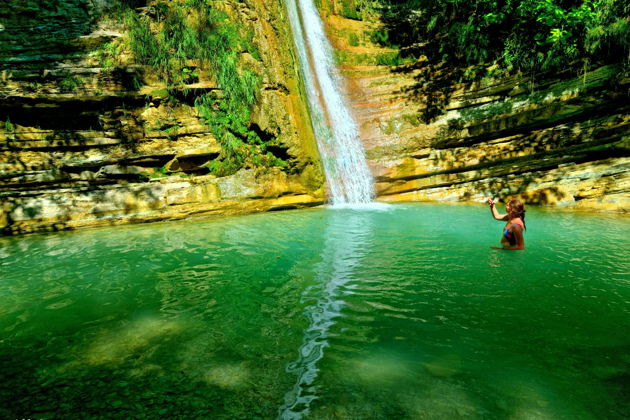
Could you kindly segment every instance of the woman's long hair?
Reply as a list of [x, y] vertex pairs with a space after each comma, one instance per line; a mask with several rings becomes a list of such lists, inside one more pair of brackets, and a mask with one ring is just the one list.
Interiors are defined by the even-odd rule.
[[525, 219], [525, 213], [526, 211], [524, 207], [524, 203], [521, 200], [517, 199], [513, 199], [508, 202], [510, 209], [510, 214], [516, 217], [520, 217], [523, 222], [524, 229], [526, 230]]

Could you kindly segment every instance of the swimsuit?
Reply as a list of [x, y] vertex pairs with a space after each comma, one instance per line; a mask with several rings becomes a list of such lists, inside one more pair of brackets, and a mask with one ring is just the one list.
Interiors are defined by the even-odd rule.
[[505, 226], [504, 230], [503, 235], [510, 245], [515, 245], [516, 240], [510, 229], [511, 226], [520, 226], [523, 230], [524, 226], [523, 222], [516, 222], [514, 223], [509, 223]]

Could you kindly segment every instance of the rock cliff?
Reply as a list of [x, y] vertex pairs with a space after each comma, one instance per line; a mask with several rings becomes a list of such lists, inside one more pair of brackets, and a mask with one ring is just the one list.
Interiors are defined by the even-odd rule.
[[[4, 234], [173, 219], [197, 215], [228, 214], [310, 206], [323, 203], [323, 179], [291, 48], [292, 43], [282, 3], [257, 0], [220, 2], [223, 9], [239, 27], [251, 34], [259, 52], [257, 58], [242, 52], [240, 66], [254, 69], [262, 78], [262, 86], [252, 113], [249, 129], [268, 142], [267, 151], [285, 163], [285, 167], [260, 167], [249, 164], [230, 176], [212, 176], [206, 165], [221, 154], [222, 146], [204, 123], [194, 105], [196, 95], [219, 90], [211, 73], [202, 70], [182, 87], [167, 86], [146, 67], [134, 63], [123, 49], [112, 52], [120, 55], [115, 64], [105, 62], [103, 51], [116, 45], [114, 41], [128, 35], [121, 24], [104, 13], [110, 3], [105, 0], [28, 0], [17, 2], [1, 0], [0, 7], [0, 231]], [[150, 13], [157, 2], [138, 1], [130, 3], [143, 13]]]
[[[126, 27], [105, 12], [113, 3], [109, 0], [0, 0], [0, 233], [5, 234], [163, 220], [200, 215], [229, 214], [311, 206], [324, 203], [323, 177], [300, 83], [283, 3], [254, 0], [216, 2], [232, 21], [250, 35], [258, 53], [240, 52], [239, 65], [260, 74], [262, 82], [248, 128], [267, 143], [266, 151], [285, 165], [272, 167], [250, 164], [227, 176], [212, 174], [207, 165], [220, 157], [225, 150], [195, 107], [195, 98], [210, 92], [223, 93], [210, 71], [190, 65], [192, 75], [182, 86], [168, 86], [148, 67], [136, 63], [118, 41], [129, 36]], [[379, 25], [341, 18], [327, 11], [324, 18], [348, 83], [347, 88], [375, 180], [379, 201], [480, 201], [485, 197], [520, 196], [530, 203], [599, 210], [627, 211], [630, 203], [630, 163], [628, 145], [629, 80], [617, 67], [602, 67], [585, 73], [486, 79], [467, 85], [437, 74], [439, 81], [427, 77], [419, 63], [397, 62], [397, 51], [374, 46], [369, 37]], [[127, 0], [140, 14], [154, 15], [161, 1]]]
[[[360, 127], [370, 166], [375, 177], [378, 199], [385, 201], [481, 201], [486, 197], [520, 197], [533, 204], [559, 205], [567, 208], [624, 211], [630, 210], [629, 89], [630, 79], [620, 77], [621, 68], [603, 67], [582, 74], [538, 75], [534, 77], [491, 78], [470, 84], [456, 83], [444, 77], [437, 83], [426, 75], [417, 63], [388, 66], [393, 51], [377, 47], [369, 41], [369, 34], [378, 30], [378, 25], [346, 19], [328, 13], [326, 20], [329, 34], [339, 54], [348, 83], [348, 91]], [[441, 108], [439, 112], [428, 112], [432, 106]]]

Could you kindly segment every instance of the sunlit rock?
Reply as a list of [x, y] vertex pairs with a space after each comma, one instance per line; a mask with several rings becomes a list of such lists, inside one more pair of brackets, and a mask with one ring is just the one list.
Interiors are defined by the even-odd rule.
[[54, 10], [32, 2], [8, 4], [0, 33], [0, 116], [2, 120], [0, 127], [0, 232], [7, 234], [175, 219], [186, 217], [244, 213], [317, 205], [324, 202], [323, 180], [307, 111], [291, 50], [292, 41], [282, 4], [257, 0], [244, 2], [221, 2], [221, 10], [228, 14], [230, 22], [252, 36], [251, 43], [256, 54], [242, 53], [240, 66], [258, 72], [263, 81], [247, 127], [269, 145], [265, 152], [282, 161], [284, 166], [268, 167], [249, 164], [240, 172], [222, 178], [213, 175], [207, 166], [221, 157], [225, 147], [195, 107], [195, 98], [210, 91], [222, 95], [210, 68], [202, 68], [191, 62], [196, 76], [181, 86], [169, 86], [150, 69], [137, 64], [128, 48], [119, 48], [128, 35], [121, 23], [102, 14], [102, 9], [114, 3], [108, 0], [84, 1], [62, 1]]
[[386, 49], [362, 39], [360, 48], [348, 45], [347, 34], [375, 31], [369, 22], [354, 21], [331, 14], [327, 16], [328, 33], [339, 53], [348, 82], [349, 97], [361, 129], [361, 136], [372, 172], [376, 180], [377, 199], [384, 201], [480, 201], [489, 196], [501, 199], [519, 197], [532, 204], [562, 206], [566, 208], [627, 211], [630, 206], [627, 178], [630, 170], [627, 135], [628, 131], [627, 78], [619, 80], [620, 69], [613, 66], [601, 67], [580, 75], [547, 75], [531, 80], [525, 75], [488, 80], [468, 85], [454, 81], [440, 111], [432, 118], [426, 118], [427, 100], [420, 88], [423, 82], [417, 71], [372, 63], [364, 53], [370, 50], [371, 56], [386, 53]]
[[217, 366], [215, 367], [208, 368], [206, 372], [203, 376], [203, 378], [207, 383], [227, 388], [237, 388], [248, 385], [249, 376], [249, 371], [244, 362], [240, 363], [223, 363], [217, 362]]
[[447, 354], [429, 361], [423, 363], [423, 367], [432, 375], [438, 377], [449, 377], [454, 375], [458, 373], [461, 365], [461, 361], [459, 356], [455, 354]]
[[92, 340], [78, 355], [78, 359], [67, 364], [65, 368], [72, 369], [75, 364], [86, 363], [92, 365], [115, 365], [123, 363], [130, 356], [140, 357], [147, 352], [151, 352], [153, 346], [159, 345], [160, 341], [174, 338], [183, 330], [184, 326], [175, 322], [154, 317], [147, 317], [142, 319], [131, 321], [125, 326], [117, 330], [103, 331]]
[[373, 384], [394, 382], [403, 378], [411, 371], [415, 369], [415, 364], [402, 359], [398, 359], [391, 354], [376, 354], [371, 357], [364, 357], [355, 360], [351, 367], [353, 372], [352, 376], [362, 383], [369, 383]]

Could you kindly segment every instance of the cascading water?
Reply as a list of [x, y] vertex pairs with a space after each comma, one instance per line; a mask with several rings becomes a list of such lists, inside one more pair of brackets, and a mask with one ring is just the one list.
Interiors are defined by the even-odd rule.
[[[307, 92], [312, 124], [321, 154], [331, 196], [333, 207], [355, 206], [371, 203], [373, 195], [373, 184], [359, 136], [358, 129], [342, 94], [341, 77], [336, 68], [331, 47], [325, 35], [322, 22], [312, 0], [285, 0]], [[304, 301], [317, 300], [304, 309], [310, 325], [305, 329], [303, 342], [298, 352], [298, 358], [287, 366], [287, 372], [296, 375], [296, 383], [285, 395], [284, 403], [279, 409], [278, 420], [297, 420], [309, 415], [311, 401], [318, 398], [316, 381], [319, 370], [317, 364], [324, 356], [324, 349], [329, 346], [328, 339], [344, 304], [342, 297], [349, 283], [353, 278], [352, 273], [357, 260], [362, 256], [361, 249], [369, 232], [361, 217], [339, 216], [327, 231], [325, 251], [322, 255], [322, 261], [316, 270], [318, 282], [302, 294]], [[345, 232], [339, 236], [335, 232]]]
[[373, 195], [373, 182], [359, 138], [358, 129], [346, 103], [341, 86], [341, 77], [337, 70], [332, 52], [332, 48], [325, 34], [319, 14], [312, 0], [285, 0], [304, 78], [310, 108], [312, 123], [322, 158], [331, 196], [333, 206], [371, 203]]

